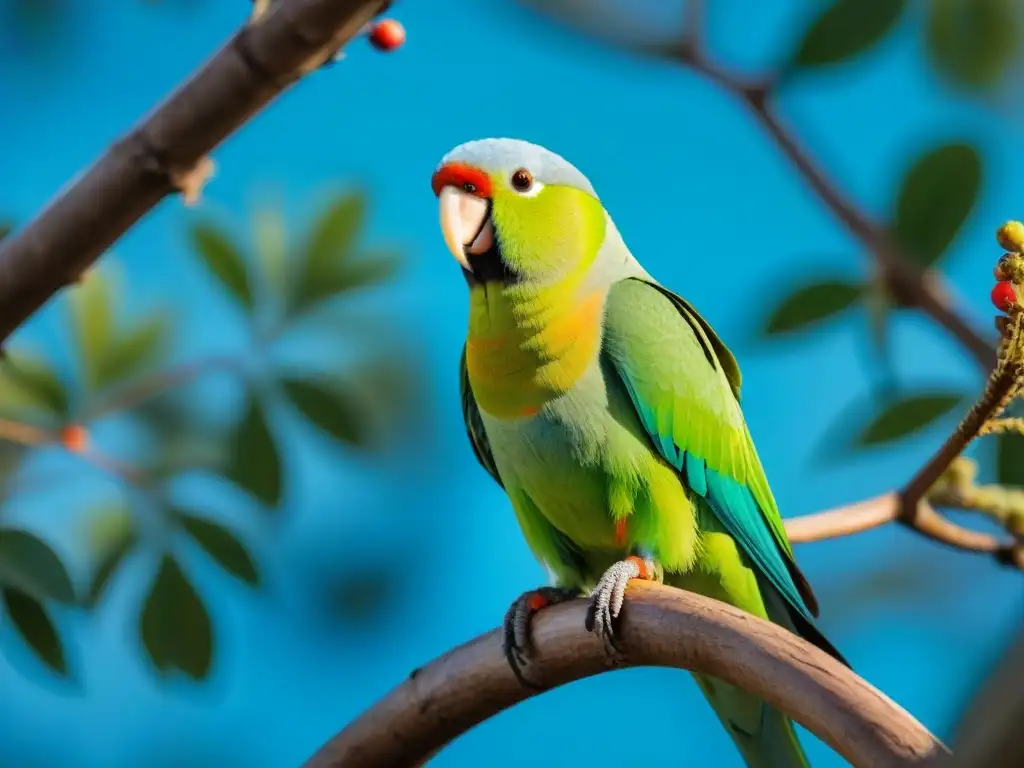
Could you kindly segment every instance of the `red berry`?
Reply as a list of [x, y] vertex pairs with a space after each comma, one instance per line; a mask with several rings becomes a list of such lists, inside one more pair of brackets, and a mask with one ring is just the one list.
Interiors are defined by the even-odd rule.
[[69, 425], [64, 428], [61, 433], [61, 442], [67, 450], [73, 453], [79, 453], [83, 451], [87, 448], [89, 440], [88, 432], [85, 427], [78, 425]]
[[1001, 311], [1006, 312], [1017, 300], [1016, 293], [1011, 283], [1004, 281], [999, 281], [993, 288], [991, 294], [991, 300], [994, 306]]
[[368, 38], [375, 49], [383, 51], [391, 51], [401, 47], [405, 41], [406, 35], [404, 28], [396, 19], [385, 19], [373, 25]]

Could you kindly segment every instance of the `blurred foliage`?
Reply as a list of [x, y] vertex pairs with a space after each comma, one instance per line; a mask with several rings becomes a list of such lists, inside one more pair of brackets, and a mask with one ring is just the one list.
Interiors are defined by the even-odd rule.
[[1022, 8], [1018, 0], [931, 0], [927, 5], [926, 48], [930, 62], [947, 83], [969, 92], [986, 93], [999, 84], [1018, 59], [1021, 46]]
[[[92, 269], [61, 300], [76, 364], [71, 372], [60, 370], [48, 355], [15, 342], [0, 360], [0, 480], [4, 499], [28, 491], [20, 476], [29, 452], [59, 447], [118, 481], [122, 497], [86, 507], [92, 573], [85, 588], [76, 588], [59, 554], [34, 533], [0, 524], [0, 588], [6, 613], [18, 633], [46, 666], [60, 674], [68, 673], [62, 641], [51, 615], [62, 606], [96, 610], [127, 561], [136, 555], [156, 561], [139, 613], [138, 634], [153, 667], [161, 672], [179, 671], [196, 680], [208, 676], [215, 659], [217, 625], [182, 556], [186, 548], [200, 552], [226, 574], [253, 589], [262, 586], [261, 569], [239, 528], [174, 501], [172, 483], [189, 471], [213, 472], [247, 493], [268, 512], [279, 508], [290, 478], [283, 458], [276, 409], [288, 403], [293, 413], [347, 449], [366, 450], [385, 447], [388, 421], [407, 418], [412, 389], [398, 383], [417, 379], [410, 355], [377, 345], [338, 369], [299, 371], [281, 365], [273, 353], [280, 344], [315, 332], [333, 338], [349, 336], [355, 329], [318, 310], [363, 289], [389, 281], [400, 263], [397, 254], [363, 249], [358, 241], [366, 219], [366, 202], [360, 193], [333, 196], [298, 243], [288, 243], [279, 211], [263, 210], [254, 222], [255, 250], [250, 256], [225, 227], [206, 217], [194, 221], [187, 232], [190, 246], [216, 286], [243, 312], [252, 344], [234, 354], [172, 363], [171, 352], [178, 327], [175, 316], [158, 308], [131, 315], [122, 307], [125, 290], [112, 263]], [[217, 370], [233, 373], [245, 396], [237, 418], [225, 428], [211, 427], [181, 394], [190, 382]], [[115, 458], [109, 446], [92, 444], [91, 425], [112, 413], [124, 416], [149, 430], [153, 447], [132, 451], [130, 459]], [[384, 328], [363, 322], [355, 341], [367, 341]], [[379, 590], [370, 593], [376, 601], [388, 596]]]
[[917, 158], [904, 177], [898, 194], [891, 226], [895, 241], [903, 248], [904, 253], [922, 267], [932, 266], [944, 255], [976, 205], [982, 182], [982, 161], [976, 148], [966, 144], [948, 144], [930, 151]]
[[944, 416], [951, 414], [970, 402], [970, 397], [962, 393], [930, 392], [918, 392], [895, 399], [884, 406], [860, 432], [855, 439], [855, 444], [862, 446], [874, 446], [892, 442], [909, 436], [922, 430]]
[[789, 64], [789, 71], [818, 68], [843, 62], [871, 49], [895, 26], [906, 6], [906, 0], [840, 0], [830, 6], [813, 21], [806, 31]]

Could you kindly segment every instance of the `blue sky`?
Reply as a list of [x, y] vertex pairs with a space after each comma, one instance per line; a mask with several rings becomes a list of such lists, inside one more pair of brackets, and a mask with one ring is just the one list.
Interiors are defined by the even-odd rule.
[[[800, 180], [739, 103], [687, 71], [602, 47], [545, 25], [507, 0], [399, 2], [393, 12], [408, 29], [408, 44], [386, 57], [357, 42], [341, 65], [313, 76], [269, 108], [215, 153], [218, 171], [203, 208], [243, 227], [252, 204], [275, 195], [299, 228], [326, 191], [358, 185], [373, 196], [369, 242], [403, 247], [409, 262], [398, 285], [374, 293], [370, 306], [393, 315], [416, 339], [429, 366], [422, 390], [439, 428], [429, 441], [402, 446], [407, 482], [395, 483], [395, 468], [350, 460], [309, 435], [289, 441], [299, 479], [278, 527], [249, 526], [275, 589], [256, 597], [211, 573], [202, 583], [224, 626], [218, 639], [226, 650], [208, 687], [156, 685], [131, 632], [143, 581], [120, 582], [107, 609], [95, 618], [66, 617], [61, 626], [79, 640], [73, 658], [75, 685], [49, 680], [6, 627], [0, 627], [0, 753], [11, 766], [175, 764], [172, 747], [251, 766], [296, 766], [325, 739], [423, 661], [497, 624], [511, 598], [544, 579], [521, 539], [503, 493], [475, 463], [460, 420], [455, 369], [466, 323], [465, 287], [438, 234], [429, 177], [440, 155], [462, 140], [514, 135], [563, 153], [590, 177], [634, 253], [661, 281], [692, 299], [734, 349], [744, 370], [747, 419], [784, 515], [802, 514], [883, 492], [906, 479], [943, 437], [946, 422], [893, 449], [828, 464], [816, 461], [821, 434], [845, 406], [868, 392], [866, 320], [859, 311], [799, 339], [765, 345], [753, 337], [760, 316], [800, 275], [866, 275], [865, 256]], [[25, 220], [197, 66], [238, 26], [248, 6], [239, 1], [173, 4], [75, 2], [45, 59], [0, 37], [0, 213]], [[824, 602], [821, 625], [861, 674], [942, 735], [974, 680], [1020, 619], [1020, 578], [974, 556], [943, 550], [894, 527], [800, 548], [797, 557]], [[918, 27], [909, 23], [862, 63], [796, 84], [781, 97], [781, 112], [843, 188], [882, 218], [910, 152], [957, 137], [981, 144], [988, 169], [981, 202], [949, 254], [947, 272], [967, 314], [986, 328], [996, 225], [1024, 213], [1016, 181], [1024, 172], [1019, 129], [987, 110], [943, 93], [922, 63]], [[437, 766], [484, 765], [531, 734], [551, 734], [542, 744], [522, 745], [532, 764], [634, 765], [649, 760], [735, 765], [739, 758], [686, 674], [667, 670], [628, 670], [577, 683], [521, 705], [465, 735], [436, 758]], [[200, 354], [238, 342], [238, 322], [188, 252], [182, 226], [193, 213], [169, 200], [113, 247], [135, 308], [162, 299], [181, 308], [192, 330], [183, 353]], [[324, 628], [302, 610], [306, 585], [332, 560], [414, 549], [407, 586], [394, 610], [364, 629]], [[738, 68], [758, 69], [786, 52], [804, 4], [722, 0], [709, 19], [714, 54]], [[922, 318], [905, 317], [895, 327], [897, 370], [906, 384], [976, 388], [978, 375], [958, 348]], [[909, 557], [940, 585], [919, 599], [892, 599], [845, 609], [843, 584]], [[10, 513], [39, 527], [71, 561], [81, 549], [74, 493]], [[54, 345], [62, 309], [51, 304], [18, 335]], [[809, 736], [805, 742], [816, 766], [843, 764]], [[622, 700], [649, 702], [644, 716], [620, 711]], [[622, 716], [619, 729], [602, 721]]]

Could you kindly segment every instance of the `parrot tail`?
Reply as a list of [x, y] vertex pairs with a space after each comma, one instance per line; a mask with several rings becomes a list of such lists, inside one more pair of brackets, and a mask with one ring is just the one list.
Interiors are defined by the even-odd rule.
[[694, 678], [741, 753], [748, 768], [811, 768], [795, 732], [792, 720], [757, 697], [713, 677], [694, 674]]

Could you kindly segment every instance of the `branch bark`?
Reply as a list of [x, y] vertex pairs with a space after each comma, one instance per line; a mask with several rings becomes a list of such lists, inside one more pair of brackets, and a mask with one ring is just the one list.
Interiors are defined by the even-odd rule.
[[804, 147], [780, 115], [772, 98], [775, 79], [768, 76], [752, 77], [731, 71], [708, 56], [704, 43], [704, 31], [699, 25], [701, 0], [688, 0], [693, 14], [677, 41], [652, 45], [636, 37], [626, 37], [611, 13], [599, 10], [598, 5], [564, 0], [519, 0], [522, 4], [550, 19], [613, 45], [682, 64], [738, 99], [749, 109], [793, 167], [835, 217], [871, 254], [892, 292], [910, 305], [917, 307], [956, 338], [983, 370], [990, 371], [996, 363], [996, 347], [953, 308], [936, 272], [922, 270], [893, 241], [886, 227], [877, 222], [848, 196]]
[[[949, 751], [907, 712], [835, 659], [779, 626], [712, 599], [655, 583], [632, 581], [621, 618], [621, 639], [629, 666], [671, 666], [706, 673], [759, 695], [811, 730], [855, 766], [886, 768], [940, 765]], [[421, 764], [451, 740], [502, 710], [536, 694], [517, 683], [502, 653], [499, 630], [495, 630], [447, 653], [419, 670], [329, 741], [305, 764], [307, 768], [363, 768]], [[608, 662], [600, 640], [584, 629], [585, 600], [578, 600], [538, 612], [531, 628], [538, 652], [528, 671], [532, 679], [552, 688], [608, 670]]]
[[27, 227], [0, 242], [0, 343], [61, 288], [78, 280], [86, 269], [131, 226], [175, 188], [175, 180], [201, 164], [206, 154], [298, 79], [314, 70], [389, 5], [388, 0], [290, 0], [274, 4], [258, 22], [244, 26], [202, 67], [150, 115], [116, 143], [72, 185], [56, 197]]
[[792, 544], [808, 543], [860, 533], [893, 522], [897, 522], [932, 540], [960, 550], [991, 555], [1000, 563], [1024, 570], [1024, 548], [993, 535], [972, 530], [956, 524], [942, 516], [928, 502], [919, 502], [916, 514], [908, 517], [902, 514], [903, 506], [899, 492], [893, 491], [845, 506], [784, 520], [787, 536]]

